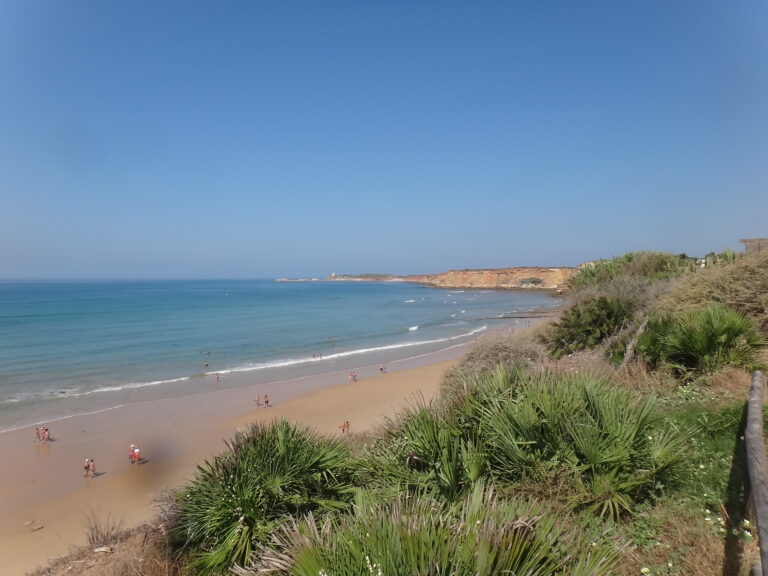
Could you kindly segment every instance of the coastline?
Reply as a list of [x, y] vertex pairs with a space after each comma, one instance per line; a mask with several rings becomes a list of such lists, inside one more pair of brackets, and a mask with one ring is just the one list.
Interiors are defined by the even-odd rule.
[[[224, 367], [220, 369], [167, 379], [106, 386], [69, 396], [45, 398], [36, 403], [23, 406], [10, 404], [0, 417], [0, 435], [6, 433], [107, 411], [142, 402], [193, 395], [213, 390], [247, 387], [257, 385], [287, 387], [289, 394], [295, 388], [303, 390], [301, 383], [323, 374], [357, 369], [362, 363], [374, 365], [408, 362], [412, 358], [418, 358], [456, 347], [466, 346], [485, 333], [503, 329], [517, 329], [520, 318], [499, 319], [500, 325], [492, 329], [487, 326], [451, 337], [417, 343], [387, 345], [374, 348], [344, 349], [321, 356], [274, 361], [252, 367]], [[531, 314], [530, 319], [538, 317]], [[8, 408], [15, 408], [11, 413]]]
[[[130, 527], [153, 518], [153, 503], [166, 489], [178, 487], [192, 476], [197, 464], [218, 454], [238, 427], [256, 420], [270, 420], [284, 417], [327, 434], [339, 434], [338, 423], [349, 419], [352, 432], [368, 431], [418, 396], [428, 400], [437, 394], [443, 373], [457, 362], [474, 340], [387, 363], [387, 372], [381, 375], [378, 363], [355, 367], [360, 380], [348, 383], [347, 368], [264, 383], [215, 387], [215, 376], [205, 377], [211, 385], [207, 391], [181, 396], [143, 400], [57, 420], [49, 425], [53, 442], [34, 442], [34, 428], [27, 427], [0, 433], [0, 449], [6, 458], [6, 466], [0, 469], [0, 496], [4, 510], [0, 523], [0, 557], [8, 574], [24, 574], [86, 543], [85, 518], [92, 512]], [[145, 464], [132, 466], [126, 457], [130, 443], [140, 445]], [[82, 477], [83, 458], [94, 458], [99, 477], [91, 479]], [[254, 397], [268, 392], [273, 408], [255, 407]]]

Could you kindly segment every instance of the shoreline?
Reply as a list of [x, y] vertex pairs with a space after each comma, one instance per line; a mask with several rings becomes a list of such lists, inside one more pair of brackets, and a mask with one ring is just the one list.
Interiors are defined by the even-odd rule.
[[[357, 366], [358, 382], [348, 382], [347, 368], [261, 383], [224, 386], [183, 396], [148, 399], [48, 421], [53, 442], [34, 442], [33, 429], [28, 426], [0, 433], [0, 449], [6, 458], [6, 466], [0, 469], [0, 497], [5, 506], [0, 522], [0, 555], [8, 574], [25, 574], [86, 543], [85, 517], [92, 511], [101, 517], [122, 520], [125, 528], [135, 526], [154, 518], [153, 502], [168, 489], [179, 487], [190, 478], [199, 463], [218, 454], [238, 427], [257, 420], [270, 420], [283, 417], [326, 434], [338, 434], [338, 423], [349, 419], [353, 433], [371, 429], [419, 396], [427, 400], [437, 395], [444, 371], [455, 365], [477, 338], [435, 351], [386, 362], [387, 373], [379, 373], [379, 363]], [[126, 457], [129, 445], [134, 443], [141, 447], [145, 464], [131, 466]], [[82, 478], [82, 459], [94, 458], [99, 476], [92, 479]], [[254, 407], [253, 396], [268, 393], [273, 408]]]
[[[445, 348], [470, 343], [484, 333], [499, 329], [518, 328], [515, 319], [500, 318], [498, 327], [491, 327], [489, 322], [479, 329], [444, 338], [358, 349], [343, 349], [314, 357], [279, 359], [254, 365], [242, 364], [223, 365], [219, 370], [204, 367], [208, 371], [182, 376], [175, 376], [165, 379], [154, 379], [150, 377], [145, 381], [109, 384], [67, 396], [56, 396], [52, 394], [27, 402], [7, 402], [0, 414], [0, 434], [90, 413], [144, 401], [198, 394], [211, 389], [215, 386], [229, 388], [296, 380], [339, 370], [353, 370], [362, 363], [391, 363], [402, 360], [404, 354], [409, 354], [406, 358], [435, 353]], [[218, 372], [220, 381], [215, 380]]]
[[222, 366], [220, 370], [214, 370], [160, 380], [150, 378], [145, 382], [131, 382], [124, 384], [112, 384], [66, 396], [41, 398], [29, 403], [9, 403], [0, 414], [0, 436], [9, 432], [108, 410], [145, 401], [199, 394], [215, 388], [231, 388], [258, 385], [292, 384], [297, 381], [336, 371], [357, 369], [361, 363], [393, 364], [459, 346], [469, 345], [484, 334], [501, 331], [525, 329], [526, 323], [535, 323], [551, 315], [551, 310], [547, 309], [538, 313], [524, 312], [518, 315], [487, 319], [484, 327], [450, 337], [413, 343], [387, 345], [371, 348], [349, 349], [328, 353], [323, 356], [277, 360], [262, 364]]

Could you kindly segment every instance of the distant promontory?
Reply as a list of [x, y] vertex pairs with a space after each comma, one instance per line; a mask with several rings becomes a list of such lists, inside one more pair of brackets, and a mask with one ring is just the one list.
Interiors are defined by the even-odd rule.
[[514, 268], [452, 270], [445, 272], [433, 274], [399, 276], [387, 274], [332, 274], [324, 278], [298, 279], [279, 278], [278, 282], [327, 281], [360, 282], [410, 282], [436, 287], [456, 289], [528, 289], [561, 290], [567, 287], [568, 282], [578, 269], [574, 267], [512, 267]]

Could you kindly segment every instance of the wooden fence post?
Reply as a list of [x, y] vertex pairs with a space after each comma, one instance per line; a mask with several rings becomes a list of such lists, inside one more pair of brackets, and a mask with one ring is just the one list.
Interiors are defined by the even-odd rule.
[[768, 576], [768, 466], [763, 435], [763, 398], [764, 380], [762, 372], [756, 371], [753, 374], [748, 404], [746, 428], [744, 433], [747, 464], [751, 494], [754, 505], [758, 534], [762, 576]]

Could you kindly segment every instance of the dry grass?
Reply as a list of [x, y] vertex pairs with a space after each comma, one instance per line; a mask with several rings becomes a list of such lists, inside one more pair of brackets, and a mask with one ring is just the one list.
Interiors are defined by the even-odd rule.
[[167, 544], [165, 536], [158, 527], [146, 525], [135, 529], [115, 534], [113, 539], [106, 545], [112, 550], [108, 552], [95, 552], [92, 546], [83, 547], [41, 569], [34, 572], [31, 576], [71, 576], [75, 574], [79, 576], [176, 576], [181, 573]]
[[654, 574], [673, 574], [705, 576], [717, 576], [747, 574], [741, 568], [743, 561], [743, 554], [740, 546], [736, 560], [729, 558], [729, 570], [724, 572], [726, 543], [725, 539], [703, 520], [703, 513], [680, 507], [673, 509], [659, 507], [650, 512], [651, 519], [657, 522], [655, 534], [656, 538], [650, 538], [642, 545], [635, 544], [625, 549], [619, 568], [619, 574], [623, 576], [635, 576], [643, 573], [642, 569], [647, 568]]
[[675, 280], [661, 280], [632, 276], [620, 276], [606, 283], [586, 288], [569, 294], [568, 301], [571, 306], [597, 297], [604, 296], [624, 300], [632, 300], [638, 303], [640, 307], [644, 307], [654, 302], [672, 290]]
[[88, 546], [93, 547], [97, 547], [109, 545], [114, 542], [125, 532], [122, 519], [114, 520], [108, 512], [104, 516], [95, 510], [91, 510], [85, 515], [84, 522], [86, 529]]
[[659, 300], [659, 310], [670, 312], [700, 308], [712, 302], [717, 302], [746, 314], [755, 320], [759, 329], [764, 333], [768, 333], [768, 254], [764, 253], [738, 260], [734, 263], [704, 269], [680, 279], [669, 293]]
[[[168, 541], [167, 530], [175, 521], [175, 509], [172, 492], [164, 492], [155, 504], [158, 512], [154, 522], [131, 529], [124, 529], [122, 520], [115, 520], [108, 514], [101, 514], [95, 510], [89, 511], [83, 519], [88, 544], [34, 572], [31, 576], [114, 576], [176, 576], [183, 573], [181, 566]], [[106, 551], [95, 552], [98, 548]]]
[[528, 367], [544, 367], [550, 364], [548, 352], [538, 337], [544, 326], [538, 325], [522, 332], [504, 333], [492, 333], [481, 337], [477, 341], [461, 360], [458, 365], [447, 373], [442, 384], [442, 394], [451, 395], [453, 391], [462, 388], [467, 378], [473, 379], [494, 373], [500, 366], [508, 369], [521, 364]]

